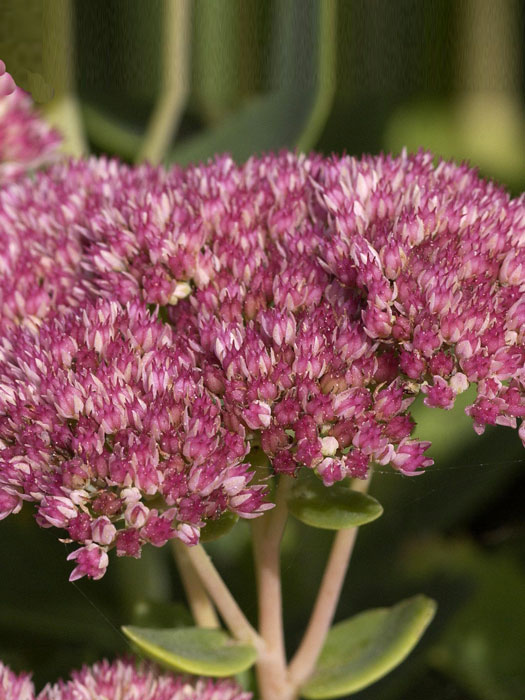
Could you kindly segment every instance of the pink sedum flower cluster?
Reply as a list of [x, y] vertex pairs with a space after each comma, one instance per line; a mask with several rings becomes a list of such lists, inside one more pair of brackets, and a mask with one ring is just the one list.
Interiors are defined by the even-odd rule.
[[232, 680], [215, 680], [203, 678], [191, 678], [161, 671], [152, 665], [144, 664], [137, 666], [131, 659], [119, 659], [111, 663], [105, 660], [90, 667], [84, 667], [79, 671], [73, 671], [70, 680], [47, 685], [39, 694], [35, 694], [34, 686], [27, 674], [16, 675], [0, 662], [0, 699], [5, 700], [94, 700], [184, 700], [251, 700], [252, 694], [245, 692]]
[[61, 527], [82, 547], [70, 556], [77, 561], [73, 577], [103, 575], [110, 550], [137, 557], [144, 542], [160, 545], [172, 537], [196, 543], [202, 525], [226, 511], [252, 518], [272, 506], [265, 502], [266, 486], [256, 482], [246, 456], [253, 447], [265, 451], [276, 474], [297, 475], [300, 469], [314, 469], [327, 487], [347, 477], [365, 478], [372, 463], [388, 464], [406, 476], [421, 473], [432, 461], [424, 454], [430, 443], [413, 439], [410, 405], [421, 391], [427, 405], [450, 409], [458, 393], [476, 383], [479, 396], [468, 410], [479, 433], [487, 423], [514, 426], [525, 414], [524, 383], [525, 198], [515, 199], [465, 166], [434, 162], [430, 154], [352, 158], [307, 157], [284, 153], [251, 159], [240, 167], [227, 157], [184, 169], [131, 167], [101, 158], [60, 163], [43, 172], [0, 189], [0, 518], [20, 509], [23, 500], [35, 502], [40, 525]]
[[10, 74], [6, 72], [5, 64], [0, 59], [0, 186], [15, 179], [24, 173], [51, 161], [57, 157], [57, 149], [61, 140], [57, 132], [48, 126], [35, 111], [30, 96], [21, 89], [16, 86]]

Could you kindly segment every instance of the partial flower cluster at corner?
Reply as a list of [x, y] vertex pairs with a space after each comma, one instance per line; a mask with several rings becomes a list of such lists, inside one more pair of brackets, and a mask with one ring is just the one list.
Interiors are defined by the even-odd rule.
[[112, 700], [179, 700], [251, 700], [251, 693], [244, 692], [235, 682], [228, 680], [213, 680], [205, 678], [192, 678], [164, 672], [150, 664], [137, 664], [130, 659], [119, 659], [113, 662], [101, 661], [90, 667], [85, 666], [79, 671], [73, 671], [69, 680], [47, 685], [40, 693], [36, 694], [29, 674], [16, 674], [0, 662], [0, 697], [4, 700], [77, 700], [81, 698]]

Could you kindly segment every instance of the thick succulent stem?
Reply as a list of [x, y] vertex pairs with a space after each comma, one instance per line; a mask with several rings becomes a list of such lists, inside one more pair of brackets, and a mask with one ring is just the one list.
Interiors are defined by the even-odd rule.
[[[287, 666], [283, 619], [280, 562], [281, 543], [287, 519], [287, 495], [292, 481], [289, 477], [281, 476], [277, 490], [275, 508], [265, 515], [253, 521], [252, 528], [255, 566], [257, 581], [259, 616], [259, 632], [255, 630], [247, 620], [202, 547], [187, 547], [179, 543], [173, 546], [183, 550], [185, 559], [211, 599], [234, 637], [252, 643], [258, 651], [256, 669], [260, 700], [297, 700], [301, 687], [313, 671], [333, 620], [357, 535], [357, 528], [340, 530], [335, 537], [311, 616], [301, 643], [291, 662]], [[354, 482], [353, 489], [365, 492], [368, 488], [370, 480]], [[197, 622], [201, 627], [206, 625], [196, 617]]]
[[[335, 537], [313, 610], [305, 633], [298, 649], [291, 661], [289, 667], [289, 676], [291, 681], [296, 687], [300, 687], [312, 673], [323, 646], [334, 617], [356, 538], [358, 527], [338, 531]], [[367, 491], [370, 479], [363, 481], [356, 480], [353, 485], [353, 490]]]
[[259, 635], [249, 622], [213, 564], [209, 556], [201, 545], [186, 547], [185, 552], [200, 580], [231, 633], [237, 640], [252, 643], [259, 651], [264, 645]]
[[260, 695], [263, 700], [290, 700], [296, 696], [288, 681], [282, 610], [281, 578], [280, 567], [280, 546], [287, 519], [286, 497], [291, 483], [290, 477], [281, 476], [276, 497], [276, 507], [266, 515], [253, 521], [252, 525], [255, 565], [257, 580], [259, 615], [259, 633], [265, 644], [256, 665], [258, 684]]
[[54, 97], [45, 109], [47, 120], [61, 132], [64, 139], [63, 150], [70, 155], [77, 156], [85, 155], [88, 151], [80, 109], [75, 90], [75, 80], [73, 4], [71, 0], [55, 0], [43, 3], [43, 62], [44, 74], [54, 91]]
[[181, 579], [192, 614], [196, 624], [200, 627], [207, 628], [218, 628], [220, 624], [215, 608], [202, 583], [188, 555], [188, 547], [178, 540], [172, 540], [173, 550], [178, 569]]

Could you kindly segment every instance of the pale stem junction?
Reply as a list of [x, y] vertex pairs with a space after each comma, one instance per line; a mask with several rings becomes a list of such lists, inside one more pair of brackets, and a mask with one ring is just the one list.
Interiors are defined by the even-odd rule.
[[184, 545], [188, 561], [193, 568], [231, 633], [237, 640], [251, 643], [260, 651], [262, 647], [262, 640], [257, 632], [250, 623], [227, 587], [201, 544], [189, 547]]
[[282, 693], [289, 691], [292, 699], [294, 694], [288, 683], [286, 654], [283, 622], [280, 559], [280, 547], [286, 524], [288, 514], [286, 500], [292, 481], [291, 477], [284, 475], [280, 477], [276, 493], [276, 506], [269, 514], [253, 521], [252, 525], [253, 543], [258, 595], [259, 621], [259, 632], [265, 644], [265, 649], [260, 655], [256, 666], [259, 690], [262, 698], [275, 698], [288, 697]]
[[[356, 539], [358, 527], [341, 530], [336, 533], [310, 619], [301, 642], [291, 662], [287, 665], [283, 623], [280, 560], [280, 547], [288, 515], [286, 501], [292, 478], [281, 475], [276, 494], [276, 505], [274, 509], [253, 522], [252, 527], [259, 610], [259, 631], [255, 630], [245, 616], [201, 545], [188, 547], [179, 542], [173, 543], [191, 608], [198, 625], [205, 627], [216, 626], [217, 619], [211, 600], [235, 639], [253, 644], [259, 653], [256, 668], [261, 700], [297, 700], [301, 687], [313, 672], [333, 620]], [[366, 481], [355, 480], [351, 488], [364, 492], [368, 491], [370, 476]], [[183, 569], [192, 571], [183, 573]]]
[[[289, 677], [293, 684], [299, 687], [306, 681], [313, 671], [332, 623], [337, 607], [356, 539], [358, 527], [340, 530], [336, 533], [311, 616], [301, 643], [289, 665]], [[365, 492], [369, 489], [370, 477], [365, 480], [354, 480], [352, 486], [353, 490]]]

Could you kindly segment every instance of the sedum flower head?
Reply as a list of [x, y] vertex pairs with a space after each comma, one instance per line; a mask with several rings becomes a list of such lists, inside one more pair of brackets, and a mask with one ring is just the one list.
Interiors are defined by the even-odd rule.
[[[168, 175], [162, 170], [143, 166], [131, 168], [112, 160], [91, 158], [85, 161], [63, 161], [30, 178], [26, 177], [0, 190], [0, 330], [21, 324], [34, 327], [50, 314], [81, 306], [102, 296], [123, 304], [140, 296], [148, 270], [147, 252], [150, 242], [147, 238], [141, 243], [141, 233], [147, 200], [161, 187]], [[175, 282], [164, 301], [178, 290]], [[158, 238], [165, 236], [164, 230], [158, 230]]]
[[318, 193], [325, 163], [318, 157], [304, 158], [285, 153], [251, 160], [239, 169], [224, 169], [224, 160], [197, 170], [202, 189], [215, 205], [200, 209], [208, 212], [206, 229], [213, 232], [212, 274], [194, 281], [195, 291], [185, 301], [170, 309], [169, 318], [176, 328], [193, 328], [193, 334], [205, 351], [207, 387], [220, 395], [230, 428], [243, 432], [271, 458], [275, 472], [293, 474], [301, 467], [315, 468], [327, 486], [348, 476], [365, 477], [370, 462], [390, 463], [410, 475], [431, 462], [423, 454], [428, 444], [410, 440], [413, 424], [406, 412], [413, 398], [398, 380], [399, 361], [391, 348], [383, 348], [365, 333], [361, 319], [362, 301], [356, 289], [341, 283], [321, 262], [318, 253], [324, 235], [329, 234], [331, 223]]
[[513, 426], [525, 415], [524, 370], [525, 198], [515, 199], [465, 166], [433, 161], [429, 154], [351, 158], [304, 157], [284, 152], [236, 164], [225, 155], [207, 164], [174, 169], [131, 167], [103, 159], [66, 162], [0, 189], [0, 294], [0, 515], [18, 511], [23, 500], [36, 502], [40, 525], [66, 528], [70, 539], [84, 545], [70, 556], [78, 563], [73, 576], [102, 576], [110, 550], [137, 557], [144, 542], [160, 545], [172, 536], [195, 542], [202, 524], [227, 509], [249, 518], [268, 508], [263, 487], [252, 484], [248, 450], [261, 448], [271, 461], [273, 472], [296, 475], [301, 468], [314, 469], [327, 486], [348, 477], [365, 477], [372, 463], [389, 464], [404, 475], [417, 474], [433, 462], [424, 454], [430, 443], [412, 439], [411, 402], [422, 391], [427, 405], [450, 409], [457, 394], [476, 383], [479, 396], [468, 410], [479, 433], [490, 422]]
[[10, 74], [6, 72], [5, 65], [0, 59], [0, 186], [11, 181], [27, 171], [40, 166], [54, 158], [60, 141], [59, 135], [41, 119], [35, 111], [30, 96], [21, 89], [16, 86]]
[[37, 695], [29, 676], [25, 674], [16, 675], [0, 662], [0, 700], [90, 700], [180, 700], [251, 700], [251, 693], [244, 692], [234, 681], [179, 676], [166, 672], [162, 672], [151, 664], [136, 665], [131, 659], [118, 659], [114, 662], [102, 661], [90, 667], [85, 666], [79, 671], [73, 671], [70, 680], [49, 684]]

